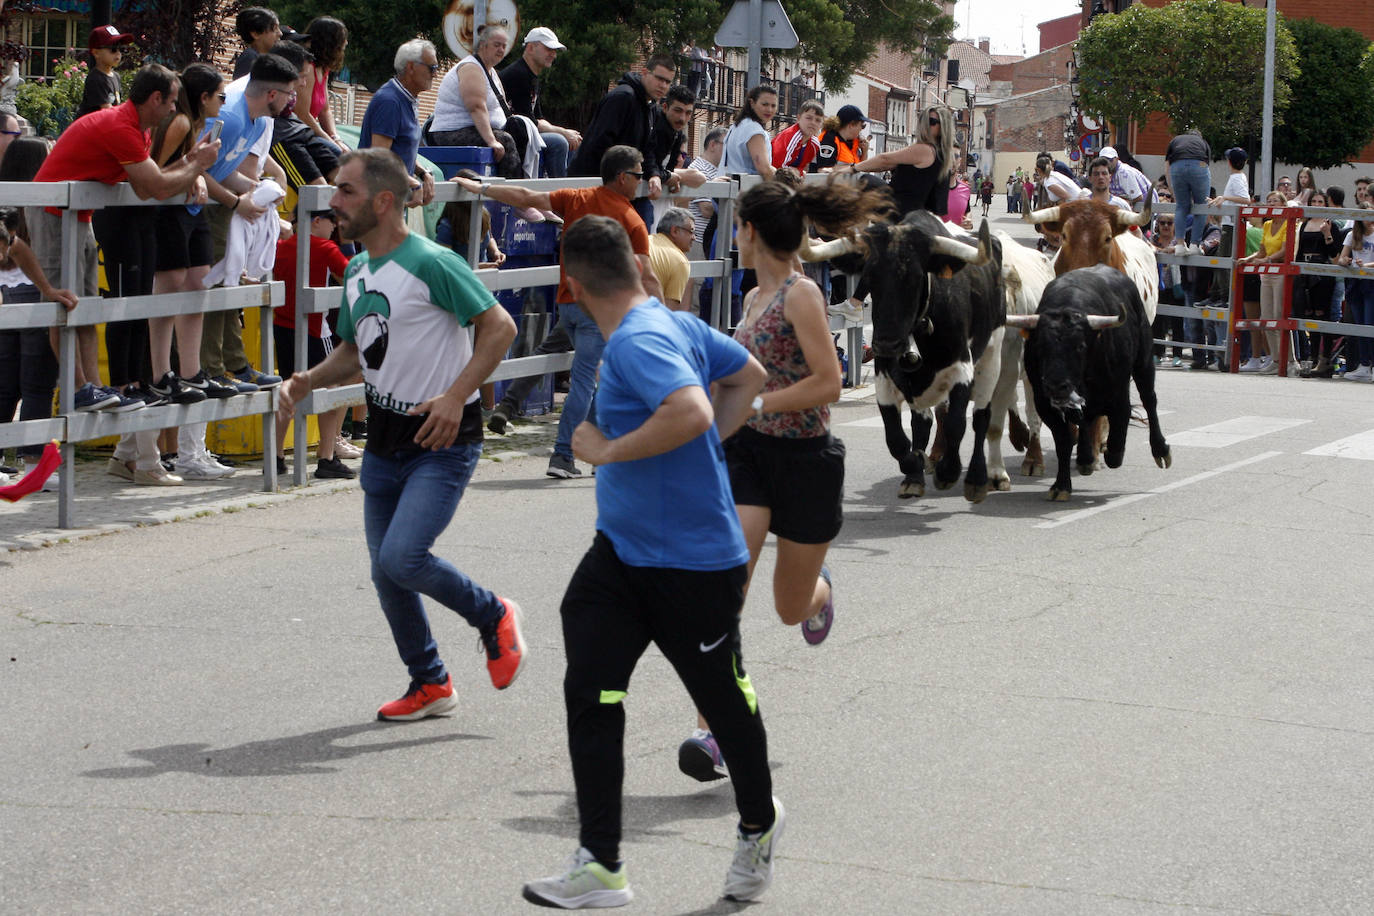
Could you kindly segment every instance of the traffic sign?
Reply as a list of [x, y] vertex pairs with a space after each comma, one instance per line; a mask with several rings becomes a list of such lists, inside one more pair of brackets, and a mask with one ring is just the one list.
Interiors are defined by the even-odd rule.
[[[762, 0], [761, 31], [759, 37], [759, 48], [788, 49], [798, 46], [799, 39], [779, 0]], [[715, 44], [724, 47], [750, 47], [753, 29], [750, 28], [750, 0], [736, 0], [714, 37]]]
[[1075, 148], [1069, 151], [1069, 157], [1072, 162], [1077, 162], [1081, 159], [1081, 154], [1079, 150]]

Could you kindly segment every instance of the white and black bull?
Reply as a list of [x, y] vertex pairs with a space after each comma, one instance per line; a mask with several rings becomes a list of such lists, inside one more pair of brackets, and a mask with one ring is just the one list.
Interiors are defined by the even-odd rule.
[[[947, 489], [956, 483], [963, 468], [959, 456], [969, 400], [975, 404], [973, 452], [965, 478], [965, 498], [980, 503], [988, 492], [988, 468], [984, 452], [992, 394], [1000, 373], [1005, 306], [1001, 276], [1001, 243], [991, 237], [984, 221], [976, 245], [954, 237], [937, 217], [925, 211], [915, 211], [896, 224], [876, 223], [864, 230], [860, 247], [867, 250], [863, 268], [873, 301], [873, 350], [878, 404], [889, 449], [904, 475], [898, 496], [906, 498], [924, 495], [925, 451], [933, 424], [931, 409], [948, 401], [949, 417], [946, 432], [948, 447], [934, 470], [936, 488]], [[830, 258], [854, 245], [842, 240], [803, 250], [803, 258]], [[911, 411], [911, 440], [901, 425], [900, 406], [904, 401]]]
[[1025, 365], [1039, 415], [1053, 432], [1059, 470], [1047, 498], [1066, 501], [1071, 494], [1070, 461], [1075, 426], [1078, 434], [1078, 464], [1081, 475], [1093, 473], [1093, 420], [1104, 416], [1110, 425], [1104, 457], [1107, 467], [1116, 468], [1123, 462], [1127, 430], [1131, 419], [1130, 382], [1134, 381], [1148, 418], [1151, 452], [1160, 468], [1171, 466], [1171, 453], [1158, 420], [1151, 326], [1137, 286], [1121, 271], [1104, 265], [1073, 270], [1057, 278], [1046, 287], [1035, 315], [1006, 317], [1007, 327], [1027, 329]]

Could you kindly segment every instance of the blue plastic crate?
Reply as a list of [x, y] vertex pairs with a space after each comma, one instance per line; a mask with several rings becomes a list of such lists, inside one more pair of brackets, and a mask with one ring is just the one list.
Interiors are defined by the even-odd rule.
[[441, 169], [445, 179], [451, 179], [460, 169], [467, 168], [482, 176], [489, 176], [493, 174], [493, 152], [489, 147], [467, 146], [423, 146], [419, 148], [419, 155]]

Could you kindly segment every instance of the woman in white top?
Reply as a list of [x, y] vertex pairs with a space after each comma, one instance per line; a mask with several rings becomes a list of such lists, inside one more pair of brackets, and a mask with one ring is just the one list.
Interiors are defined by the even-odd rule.
[[722, 175], [743, 174], [756, 174], [771, 180], [775, 171], [771, 161], [771, 151], [766, 125], [775, 115], [778, 107], [778, 97], [775, 88], [759, 85], [750, 90], [724, 140], [724, 152], [720, 171]]
[[1064, 202], [1078, 199], [1084, 190], [1072, 180], [1054, 169], [1052, 157], [1043, 154], [1037, 158], [1034, 173], [1035, 181], [1043, 187], [1047, 198], [1045, 206], [1054, 206]]
[[503, 28], [486, 26], [478, 32], [474, 53], [464, 58], [446, 74], [439, 87], [430, 134], [436, 146], [482, 146], [491, 148], [495, 173], [506, 178], [522, 177], [521, 158], [514, 136], [506, 130], [507, 112], [503, 88], [495, 67], [506, 56], [510, 39]]

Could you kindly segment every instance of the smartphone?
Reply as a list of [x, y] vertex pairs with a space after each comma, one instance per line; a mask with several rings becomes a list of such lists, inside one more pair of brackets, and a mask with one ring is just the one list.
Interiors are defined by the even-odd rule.
[[219, 139], [223, 126], [223, 122], [217, 120], [206, 128], [197, 142], [213, 142]]

